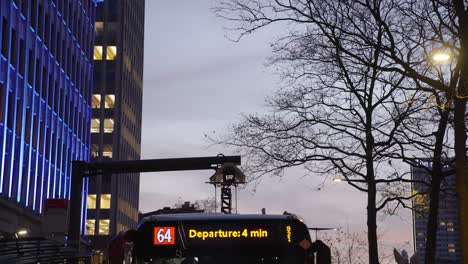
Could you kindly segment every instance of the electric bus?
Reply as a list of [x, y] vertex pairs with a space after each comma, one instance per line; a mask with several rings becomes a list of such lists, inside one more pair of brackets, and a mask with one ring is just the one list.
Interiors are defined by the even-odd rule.
[[312, 252], [317, 251], [316, 244], [312, 242], [306, 225], [294, 215], [247, 215], [225, 214], [202, 214], [170, 214], [149, 216], [142, 220], [136, 230], [128, 231], [126, 235], [126, 240], [131, 241], [132, 249], [126, 251], [124, 263], [147, 264], [281, 264], [309, 264], [314, 263]]

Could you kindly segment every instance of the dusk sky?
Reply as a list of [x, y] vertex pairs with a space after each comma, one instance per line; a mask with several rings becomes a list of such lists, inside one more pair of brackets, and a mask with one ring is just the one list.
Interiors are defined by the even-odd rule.
[[[279, 27], [273, 27], [259, 32], [236, 43], [229, 41], [223, 28], [227, 23], [217, 17], [209, 10], [215, 3], [210, 0], [184, 1], [179, 0], [146, 0], [146, 7], [142, 147], [142, 159], [206, 156], [215, 156], [220, 153], [227, 155], [239, 155], [232, 149], [210, 145], [204, 138], [204, 134], [225, 134], [229, 125], [240, 121], [242, 113], [260, 113], [266, 111], [264, 98], [280, 87], [279, 79], [273, 68], [266, 68], [264, 64], [271, 53], [270, 43], [285, 32]], [[238, 213], [260, 213], [261, 208], [266, 208], [267, 213], [280, 214], [284, 211], [292, 212], [302, 216], [309, 227], [339, 227], [363, 234], [366, 230], [366, 196], [345, 183], [334, 183], [331, 178], [309, 175], [301, 169], [294, 169], [287, 172], [283, 178], [266, 178], [255, 188], [249, 185], [238, 193]], [[147, 212], [174, 205], [178, 200], [192, 201], [214, 197], [214, 188], [204, 183], [215, 171], [191, 171], [189, 172], [151, 173], [141, 174], [140, 193], [140, 211]], [[411, 213], [402, 209], [397, 217], [379, 217], [378, 229], [382, 237], [381, 243], [388, 247], [399, 247], [412, 240]], [[324, 182], [326, 186], [319, 191], [315, 189]], [[404, 247], [412, 252], [411, 244]]]

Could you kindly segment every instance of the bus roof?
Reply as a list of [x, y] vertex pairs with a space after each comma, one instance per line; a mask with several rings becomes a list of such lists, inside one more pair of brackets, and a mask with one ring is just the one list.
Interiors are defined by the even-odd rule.
[[282, 220], [297, 220], [298, 218], [294, 215], [274, 215], [252, 214], [233, 214], [211, 213], [183, 213], [181, 214], [166, 214], [154, 215], [146, 217], [140, 222], [140, 225], [146, 222], [159, 221], [208, 221], [212, 220], [221, 221], [252, 220], [269, 221]]

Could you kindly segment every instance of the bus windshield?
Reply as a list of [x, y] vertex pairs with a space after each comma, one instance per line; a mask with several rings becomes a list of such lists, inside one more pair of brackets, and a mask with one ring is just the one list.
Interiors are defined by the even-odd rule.
[[236, 215], [214, 214], [181, 214], [177, 215], [157, 215], [143, 220], [137, 229], [138, 237], [134, 245], [133, 256], [139, 261], [136, 263], [163, 264], [232, 264], [236, 263], [255, 264], [304, 264], [311, 242], [307, 227], [296, 217], [288, 215]]
[[304, 264], [304, 256], [299, 255], [295, 256], [288, 256], [276, 257], [269, 255], [260, 255], [256, 256], [206, 256], [194, 257], [178, 258], [180, 257], [172, 258], [159, 258], [143, 263], [154, 264]]

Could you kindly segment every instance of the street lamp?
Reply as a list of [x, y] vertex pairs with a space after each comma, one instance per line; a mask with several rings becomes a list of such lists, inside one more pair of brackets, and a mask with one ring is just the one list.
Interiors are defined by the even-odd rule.
[[444, 63], [449, 61], [451, 57], [449, 53], [444, 51], [437, 51], [432, 54], [432, 60], [435, 62], [440, 63]]
[[314, 240], [318, 240], [318, 231], [327, 231], [332, 230], [336, 231], [340, 229], [339, 228], [323, 227], [311, 227], [307, 228], [310, 230], [314, 230], [315, 231], [316, 239]]
[[21, 229], [19, 230], [15, 233], [15, 237], [18, 238], [24, 236], [25, 236], [29, 233], [28, 232], [26, 229]]
[[368, 181], [364, 180], [357, 180], [353, 179], [339, 178], [334, 178], [333, 181], [338, 183], [345, 182], [356, 182], [365, 183]]

